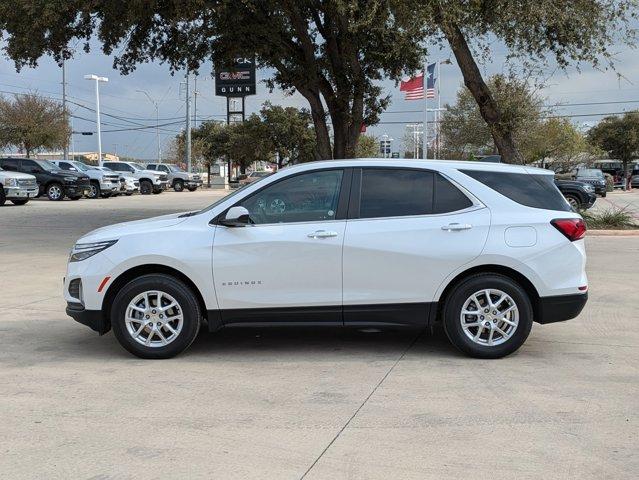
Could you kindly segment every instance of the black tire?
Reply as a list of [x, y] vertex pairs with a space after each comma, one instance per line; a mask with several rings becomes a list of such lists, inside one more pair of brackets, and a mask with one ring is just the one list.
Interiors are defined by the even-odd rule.
[[568, 202], [574, 210], [578, 210], [578, 209], [582, 208], [582, 205], [579, 199], [579, 198], [574, 195], [570, 194], [566, 194], [565, 197]]
[[148, 180], [141, 180], [140, 183], [140, 194], [144, 195], [148, 195], [152, 193], [153, 191], [153, 184]]
[[607, 196], [607, 192], [604, 191], [601, 196], [602, 196], [602, 198]]
[[80, 200], [78, 199], [82, 198], [82, 196], [72, 196], [74, 197], [69, 197], [70, 200], [75, 201]]
[[127, 196], [132, 196], [133, 194], [133, 192], [128, 192], [124, 194]]
[[56, 182], [51, 182], [53, 183], [48, 184], [46, 188], [46, 194], [50, 201], [59, 201], [63, 200], [64, 196], [64, 190], [61, 184]]
[[[17, 206], [22, 206], [28, 203], [29, 200], [27, 199], [14, 199], [10, 201]], [[2, 200], [0, 197], [0, 205], [2, 205]]]
[[101, 194], [101, 189], [98, 181], [91, 181], [90, 184], [90, 193], [86, 197], [92, 199], [96, 199], [100, 198]]
[[[472, 275], [458, 284], [446, 298], [443, 311], [443, 320], [445, 332], [453, 345], [465, 354], [477, 358], [491, 359], [504, 357], [516, 351], [526, 340], [531, 330], [533, 321], [533, 310], [529, 296], [521, 286], [510, 278], [499, 274], [487, 273]], [[463, 305], [473, 294], [484, 289], [498, 289], [510, 296], [516, 305], [519, 312], [518, 324], [512, 336], [502, 343], [494, 346], [483, 345], [476, 343], [465, 334], [460, 318]]]
[[188, 191], [192, 192], [196, 191], [198, 187], [196, 186], [192, 186], [194, 187], [187, 187]]
[[176, 179], [173, 184], [173, 187], [174, 191], [178, 192], [182, 192], [184, 189], [184, 184], [183, 180], [177, 179]]
[[[148, 274], [140, 277], [129, 282], [119, 291], [113, 303], [111, 314], [111, 325], [117, 339], [124, 348], [135, 356], [148, 359], [164, 359], [174, 357], [189, 347], [195, 339], [199, 331], [202, 315], [197, 299], [192, 291], [181, 281], [171, 276], [163, 274]], [[155, 347], [146, 346], [139, 343], [128, 333], [125, 320], [126, 310], [131, 300], [145, 291], [159, 291], [171, 295], [178, 303], [182, 309], [183, 321], [182, 330], [172, 342], [165, 346]]]
[[2, 186], [0, 186], [0, 206], [2, 206], [5, 204], [6, 200], [6, 195]]

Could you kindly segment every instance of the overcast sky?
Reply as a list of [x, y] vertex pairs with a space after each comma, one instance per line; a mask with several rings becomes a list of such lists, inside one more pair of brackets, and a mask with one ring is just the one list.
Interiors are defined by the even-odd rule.
[[[93, 109], [95, 105], [94, 83], [83, 79], [83, 75], [92, 73], [109, 78], [109, 83], [101, 84], [102, 136], [103, 151], [152, 160], [157, 154], [156, 134], [153, 128], [139, 130], [113, 131], [155, 124], [155, 110], [152, 104], [140, 90], [144, 90], [159, 103], [160, 124], [173, 123], [162, 127], [161, 137], [163, 149], [183, 126], [185, 103], [180, 94], [180, 82], [184, 82], [184, 75], [170, 75], [168, 66], [157, 64], [141, 64], [136, 71], [124, 77], [112, 68], [112, 58], [101, 53], [95, 44], [90, 54], [79, 51], [66, 66], [69, 100]], [[547, 86], [541, 93], [549, 104], [567, 104], [556, 109], [558, 114], [569, 115], [575, 124], [587, 126], [602, 118], [602, 113], [620, 112], [639, 108], [639, 59], [636, 51], [620, 45], [617, 51], [617, 70], [625, 78], [619, 81], [614, 71], [600, 72], [585, 65], [579, 73], [575, 68], [566, 73], [547, 69]], [[0, 90], [2, 94], [33, 92], [61, 99], [61, 70], [50, 58], [43, 58], [36, 69], [25, 68], [17, 74], [13, 62], [0, 57]], [[392, 81], [383, 83], [386, 93], [392, 94], [392, 102], [379, 125], [369, 128], [367, 133], [377, 136], [386, 134], [395, 139], [392, 150], [399, 150], [406, 123], [423, 120], [423, 113], [406, 111], [424, 109], [421, 101], [403, 101], [403, 95]], [[197, 80], [197, 115], [199, 120], [225, 118], [226, 103], [223, 97], [215, 97], [210, 65], [204, 65]], [[247, 98], [247, 114], [258, 110], [264, 101], [306, 108], [306, 101], [300, 95], [286, 96], [280, 90], [270, 94], [264, 84], [258, 83], [258, 94]], [[441, 105], [454, 101], [455, 94], [461, 84], [461, 74], [455, 63], [441, 67]], [[95, 113], [85, 108], [70, 103], [70, 109], [74, 117], [73, 131], [95, 131]], [[97, 151], [97, 136], [73, 135], [73, 151]], [[491, 63], [481, 66], [484, 74], [498, 73], [504, 69], [504, 50], [497, 47]], [[268, 77], [268, 72], [260, 71], [257, 79]], [[450, 56], [445, 50], [437, 57], [444, 59]], [[602, 102], [597, 105], [575, 105], [575, 104]], [[435, 107], [436, 99], [429, 105]]]

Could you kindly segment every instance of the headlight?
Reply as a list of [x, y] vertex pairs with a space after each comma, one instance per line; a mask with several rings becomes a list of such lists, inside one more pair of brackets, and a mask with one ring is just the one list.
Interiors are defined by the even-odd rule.
[[588, 184], [586, 184], [582, 187], [588, 192], [594, 192], [595, 190], [595, 189], [592, 185]]
[[4, 181], [4, 186], [11, 187], [17, 187], [17, 179], [15, 178], [5, 178]]
[[106, 241], [90, 243], [79, 243], [74, 246], [71, 252], [70, 258], [70, 262], [75, 262], [84, 260], [106, 249], [115, 244], [118, 240], [112, 240], [110, 241]]

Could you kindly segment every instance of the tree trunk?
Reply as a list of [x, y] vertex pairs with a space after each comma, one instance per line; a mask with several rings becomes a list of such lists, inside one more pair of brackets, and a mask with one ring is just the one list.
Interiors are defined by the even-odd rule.
[[501, 124], [501, 114], [500, 110], [483, 78], [466, 40], [461, 30], [457, 24], [444, 22], [441, 27], [456, 58], [463, 76], [465, 85], [469, 90], [478, 104], [482, 117], [488, 125], [495, 144], [503, 162], [521, 164], [525, 161], [517, 149], [512, 133]]

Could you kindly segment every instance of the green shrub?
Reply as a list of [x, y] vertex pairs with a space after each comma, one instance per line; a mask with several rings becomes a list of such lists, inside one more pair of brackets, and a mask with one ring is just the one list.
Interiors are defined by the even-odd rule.
[[611, 209], [595, 212], [590, 211], [581, 213], [587, 225], [588, 229], [634, 229], [639, 228], [630, 212], [628, 212], [627, 208], [611, 208]]

